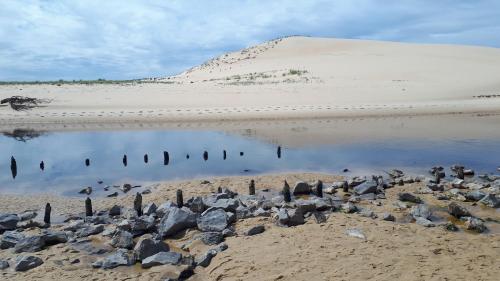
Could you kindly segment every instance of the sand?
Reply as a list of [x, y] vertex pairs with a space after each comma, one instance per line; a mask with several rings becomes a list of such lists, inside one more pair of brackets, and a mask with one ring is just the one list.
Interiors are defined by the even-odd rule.
[[[355, 214], [333, 213], [325, 223], [319, 224], [310, 219], [304, 225], [288, 228], [276, 227], [271, 218], [256, 218], [239, 221], [236, 225], [237, 232], [241, 233], [253, 225], [264, 224], [267, 229], [264, 233], [250, 237], [240, 235], [226, 239], [229, 249], [217, 255], [207, 269], [197, 268], [193, 280], [496, 280], [500, 272], [500, 228], [498, 223], [489, 223], [490, 232], [485, 234], [475, 234], [467, 232], [447, 232], [442, 227], [428, 228], [405, 221], [408, 210], [398, 210], [392, 204], [398, 193], [404, 191], [417, 192], [424, 184], [416, 183], [386, 190], [387, 200], [382, 200], [382, 205], [378, 206], [369, 202], [360, 205], [369, 208], [379, 215], [378, 219], [365, 218]], [[159, 280], [171, 267], [157, 267], [150, 270], [142, 270], [138, 266], [104, 270], [91, 269], [89, 264], [98, 258], [74, 252], [66, 245], [59, 245], [34, 254], [46, 260], [43, 265], [26, 273], [0, 272], [3, 280], [78, 280], [82, 279], [103, 280]], [[183, 188], [187, 199], [189, 196], [206, 194], [223, 186], [242, 193], [247, 191], [249, 177], [209, 178], [210, 184], [202, 184], [198, 181], [167, 182], [153, 188], [153, 193], [144, 197], [145, 202], [161, 203], [168, 199], [173, 199], [176, 188]], [[321, 179], [328, 183], [342, 177], [320, 174], [283, 174], [254, 177], [257, 189], [270, 188], [279, 188], [285, 178], [290, 181]], [[2, 197], [0, 199], [0, 212], [19, 211], [36, 206], [42, 206], [46, 197], [26, 199], [22, 196]], [[83, 211], [83, 201], [53, 196], [51, 201], [56, 213]], [[132, 195], [117, 198], [94, 200], [96, 208], [105, 208], [117, 203], [132, 206]], [[473, 215], [484, 218], [488, 217], [499, 220], [500, 214], [493, 209], [475, 207], [468, 203], [461, 203], [467, 206]], [[447, 202], [438, 201], [431, 195], [419, 195], [434, 209], [436, 214], [446, 221], [447, 217], [443, 209]], [[172, 247], [179, 247], [191, 238], [197, 231], [191, 231], [181, 238], [167, 240]], [[366, 241], [345, 235], [347, 229], [359, 228], [367, 237]], [[198, 243], [189, 248], [191, 254], [202, 254], [208, 247]], [[396, 223], [380, 220], [384, 211], [396, 215]], [[0, 259], [13, 256], [9, 251], [0, 251]], [[70, 261], [78, 258], [81, 262], [71, 266]], [[97, 244], [100, 239], [99, 235], [94, 238]]]
[[480, 47], [414, 44], [372, 41], [298, 37], [292, 37], [264, 43], [248, 49], [224, 55], [176, 76], [154, 79], [153, 83], [143, 83], [108, 85], [0, 85], [0, 98], [6, 98], [16, 94], [53, 100], [47, 106], [27, 112], [15, 112], [8, 107], [0, 107], [0, 125], [23, 125], [37, 123], [81, 124], [86, 123], [204, 121], [339, 117], [413, 115], [453, 113], [474, 113], [499, 112], [500, 106], [500, 49]]

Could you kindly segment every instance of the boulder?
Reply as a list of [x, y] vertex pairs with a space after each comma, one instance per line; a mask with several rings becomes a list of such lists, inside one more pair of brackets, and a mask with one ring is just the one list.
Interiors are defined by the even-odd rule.
[[110, 208], [109, 213], [110, 216], [117, 216], [121, 215], [121, 206], [115, 205], [114, 206]]
[[410, 193], [404, 192], [406, 193], [400, 193], [398, 194], [398, 198], [400, 201], [407, 202], [417, 203], [421, 203], [422, 201], [420, 198]]
[[311, 187], [308, 183], [301, 181], [297, 182], [296, 183], [292, 190], [292, 194], [295, 195], [306, 194], [310, 194], [311, 192]]
[[142, 216], [133, 220], [130, 221], [130, 230], [134, 237], [142, 235], [153, 230], [155, 226], [155, 218], [151, 215], [149, 216]]
[[485, 226], [483, 221], [477, 218], [472, 217], [468, 217], [466, 221], [465, 222], [465, 226], [467, 230], [476, 231], [474, 232], [482, 233], [486, 231], [487, 229], [487, 227]]
[[168, 213], [172, 210], [177, 209], [177, 205], [170, 201], [168, 201], [158, 206], [158, 208], [156, 210], [156, 215], [160, 218], [162, 218], [168, 215]]
[[182, 255], [178, 253], [174, 252], [160, 252], [156, 254], [151, 256], [144, 259], [141, 264], [142, 268], [148, 268], [159, 265], [165, 265], [167, 264], [178, 265], [182, 258]]
[[473, 190], [475, 191], [471, 191], [465, 194], [465, 198], [469, 201], [475, 202], [480, 200], [486, 196], [486, 193], [483, 192], [479, 190]]
[[160, 252], [167, 252], [169, 251], [169, 247], [166, 243], [162, 242], [164, 241], [154, 240], [148, 237], [144, 237], [139, 239], [139, 240], [134, 248], [134, 250], [135, 256], [138, 261], [141, 261], [148, 257], [149, 257]]
[[384, 213], [382, 219], [385, 221], [390, 221], [394, 222], [395, 221], [395, 217], [392, 214], [388, 213]]
[[68, 236], [65, 232], [61, 231], [53, 231], [47, 230], [43, 232], [42, 233], [42, 237], [44, 241], [46, 246], [54, 245], [62, 243], [66, 243], [68, 240]]
[[[171, 208], [167, 215], [162, 218], [158, 226], [158, 231], [161, 236], [164, 237], [175, 235], [175, 234], [188, 228], [196, 227], [196, 214], [184, 206], [183, 208]], [[224, 214], [226, 213], [221, 210]]]
[[258, 225], [253, 227], [252, 227], [245, 232], [246, 237], [247, 236], [251, 236], [259, 234], [264, 232], [265, 230], [265, 229], [264, 225]]
[[18, 215], [20, 221], [24, 221], [34, 219], [37, 215], [37, 213], [33, 211], [26, 211]]
[[7, 231], [5, 232], [4, 232], [0, 240], [0, 249], [6, 249], [14, 247], [19, 241], [25, 238], [24, 234], [21, 233], [16, 231]]
[[358, 209], [357, 208], [352, 202], [348, 202], [341, 205], [341, 207], [342, 211], [346, 213], [353, 213], [357, 212]]
[[296, 200], [295, 201], [295, 205], [297, 209], [301, 209], [299, 210], [303, 213], [311, 212], [316, 210], [316, 205], [314, 201], [312, 200], [306, 199], [308, 200], [302, 199], [298, 199]]
[[206, 245], [216, 245], [224, 241], [224, 237], [223, 233], [219, 232], [204, 232], [200, 234], [195, 238], [202, 240], [201, 241]]
[[197, 220], [198, 229], [205, 232], [222, 232], [228, 225], [228, 219], [227, 215], [225, 211], [221, 209], [216, 209], [210, 208], [203, 213]]
[[77, 237], [81, 238], [86, 237], [93, 235], [99, 234], [100, 233], [104, 230], [104, 226], [103, 225], [99, 225], [95, 226], [96, 225], [91, 225], [89, 226], [85, 226], [76, 232]]
[[201, 197], [192, 197], [194, 198], [190, 198], [186, 203], [186, 206], [193, 212], [197, 213], [201, 213], [205, 211], [207, 207], [206, 206], [203, 201], [203, 198]]
[[34, 256], [18, 256], [15, 261], [14, 271], [18, 271], [23, 272], [23, 271], [27, 271], [31, 269], [35, 268], [43, 264], [44, 263], [42, 259], [38, 257]]
[[134, 264], [135, 261], [134, 258], [130, 257], [126, 249], [118, 249], [116, 252], [106, 257], [102, 260], [102, 268], [105, 269], [110, 269], [115, 268], [119, 266], [128, 266]]
[[236, 200], [231, 198], [226, 198], [228, 199], [219, 199], [214, 202], [210, 201], [211, 200], [204, 201], [204, 204], [210, 207], [222, 209], [225, 211], [236, 212], [237, 209], [240, 203]]
[[110, 243], [113, 247], [117, 248], [121, 248], [132, 249], [134, 245], [133, 236], [130, 232], [125, 231], [121, 230], [117, 230], [119, 231], [116, 231]]
[[210, 249], [201, 257], [197, 260], [196, 259], [196, 264], [199, 266], [206, 267], [210, 265], [212, 258], [216, 256], [217, 255], [217, 251], [213, 249]]
[[82, 220], [73, 220], [67, 225], [63, 227], [63, 230], [66, 231], [70, 231], [74, 232], [80, 229], [85, 226], [85, 222]]
[[433, 227], [436, 225], [433, 222], [425, 218], [421, 217], [416, 217], [416, 223], [423, 226], [428, 227]]
[[376, 193], [377, 191], [377, 186], [378, 186], [377, 182], [371, 181], [367, 181], [353, 188], [354, 192], [359, 195], [371, 193]]
[[492, 208], [500, 208], [500, 199], [499, 199], [493, 194], [488, 194], [486, 195], [478, 202]]
[[0, 260], [0, 270], [3, 270], [9, 267], [10, 266], [8, 262], [4, 260]]
[[410, 213], [414, 219], [416, 219], [420, 217], [428, 220], [432, 215], [432, 213], [428, 206], [424, 204], [420, 204], [413, 206], [410, 211]]
[[17, 224], [20, 220], [20, 218], [15, 214], [0, 214], [0, 233], [2, 233], [4, 231], [12, 230], [16, 229], [17, 225]]
[[30, 252], [36, 252], [40, 251], [44, 248], [45, 244], [45, 241], [42, 236], [35, 235], [37, 236], [33, 236], [27, 237], [21, 240], [15, 245], [14, 250], [15, 253]]
[[157, 209], [157, 207], [155, 203], [148, 203], [143, 209], [143, 214], [147, 216], [151, 215], [155, 213]]
[[296, 209], [292, 209], [280, 208], [277, 214], [277, 224], [280, 226], [293, 226], [300, 225], [305, 223], [303, 214], [300, 210]]
[[464, 207], [454, 202], [453, 202], [449, 204], [448, 209], [448, 213], [453, 216], [457, 218], [471, 216], [470, 212]]

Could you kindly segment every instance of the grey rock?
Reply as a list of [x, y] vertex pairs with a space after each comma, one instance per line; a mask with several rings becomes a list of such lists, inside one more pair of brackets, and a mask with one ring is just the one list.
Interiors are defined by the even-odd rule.
[[251, 236], [259, 234], [264, 232], [265, 230], [265, 229], [264, 225], [257, 225], [247, 230], [245, 233], [246, 236]]
[[280, 208], [277, 214], [277, 224], [281, 226], [293, 226], [300, 225], [305, 223], [303, 214], [300, 210], [296, 209], [292, 209]]
[[428, 183], [427, 186], [430, 190], [435, 191], [440, 191], [438, 192], [444, 191], [444, 186], [441, 184], [432, 183]]
[[313, 200], [297, 199], [295, 202], [296, 208], [300, 210], [303, 213], [311, 212], [316, 210], [316, 205], [314, 201]]
[[142, 268], [148, 268], [159, 265], [165, 265], [167, 264], [178, 265], [182, 258], [182, 255], [178, 253], [174, 252], [160, 252], [143, 260], [141, 264]]
[[427, 227], [433, 227], [436, 225], [433, 222], [425, 218], [421, 217], [416, 217], [416, 219], [415, 219], [417, 224]]
[[364, 240], [366, 240], [366, 236], [365, 235], [362, 231], [363, 230], [357, 229], [347, 229], [346, 232], [347, 235], [353, 237], [358, 238]]
[[327, 218], [323, 213], [315, 211], [314, 213], [313, 211], [313, 216], [315, 220], [316, 223], [319, 224], [325, 223], [327, 220]]
[[104, 226], [103, 225], [99, 225], [95, 226], [96, 225], [91, 225], [89, 226], [85, 226], [76, 232], [77, 237], [81, 238], [86, 237], [93, 235], [99, 234], [100, 233], [104, 230]]
[[424, 204], [420, 204], [413, 206], [410, 211], [411, 216], [416, 219], [419, 217], [426, 219], [427, 219], [431, 218], [432, 214], [432, 213], [428, 206]]
[[379, 197], [383, 195], [383, 193], [376, 194], [374, 193], [367, 193], [365, 194], [364, 194], [357, 196], [360, 200], [374, 200], [378, 198], [381, 199], [386, 199]]
[[168, 252], [169, 248], [167, 244], [166, 244], [162, 241], [152, 239], [147, 237], [144, 237], [140, 239], [139, 240], [134, 248], [134, 251], [136, 259], [140, 261], [144, 260], [144, 259], [160, 252]]
[[159, 218], [162, 218], [168, 215], [168, 214], [171, 210], [178, 209], [175, 203], [171, 202], [172, 201], [168, 201], [157, 207], [156, 214]]
[[473, 190], [475, 191], [471, 191], [465, 194], [465, 198], [469, 201], [471, 201], [475, 202], [480, 200], [486, 196], [486, 193], [483, 192], [478, 190]]
[[148, 188], [144, 189], [141, 193], [143, 195], [150, 194], [152, 191]]
[[262, 208], [258, 208], [257, 210], [253, 212], [253, 215], [256, 217], [269, 217], [271, 216], [271, 212], [268, 210], [266, 210]]
[[212, 249], [216, 250], [219, 253], [224, 251], [228, 249], [228, 245], [225, 243], [219, 243], [221, 244], [217, 245], [218, 246]]
[[[228, 224], [231, 224], [236, 222], [237, 220], [237, 215], [235, 213], [231, 212], [226, 212], [226, 214], [228, 218], [227, 221], [228, 219]], [[239, 208], [242, 206], [238, 207]], [[253, 213], [252, 216], [253, 218]]]
[[204, 232], [200, 234], [196, 237], [199, 239], [206, 245], [216, 245], [224, 241], [224, 237], [223, 233], [219, 232]]
[[114, 235], [110, 243], [113, 247], [120, 248], [132, 249], [134, 245], [133, 236], [132, 234], [126, 231], [120, 230], [118, 230]]
[[92, 192], [92, 187], [87, 187], [79, 191], [79, 194], [83, 194], [90, 195]]
[[351, 202], [348, 202], [341, 205], [341, 207], [342, 211], [346, 213], [354, 213], [358, 210], [356, 206]]
[[4, 231], [12, 230], [16, 229], [17, 224], [20, 220], [20, 218], [15, 214], [0, 214], [0, 233]]
[[105, 269], [110, 269], [115, 268], [119, 266], [127, 266], [132, 265], [135, 261], [133, 258], [129, 256], [127, 250], [123, 249], [118, 249], [116, 252], [110, 255], [103, 259], [102, 264], [102, 268]]
[[200, 259], [196, 260], [196, 264], [199, 266], [206, 267], [210, 265], [212, 258], [216, 256], [217, 255], [217, 251], [213, 249], [211, 249], [207, 251]]
[[388, 213], [384, 213], [383, 216], [383, 220], [386, 221], [390, 221], [394, 222], [395, 221], [395, 217], [392, 214]]
[[353, 188], [354, 187], [359, 185], [365, 182], [366, 180], [366, 178], [362, 177], [355, 177], [351, 179], [348, 182], [349, 187]]
[[187, 208], [183, 207], [184, 208], [172, 208], [168, 213], [168, 215], [163, 217], [158, 225], [158, 229], [159, 233], [162, 237], [166, 237], [174, 235], [179, 232], [184, 230], [188, 228], [196, 227], [196, 214]]
[[406, 192], [404, 193], [399, 193], [398, 195], [398, 199], [401, 201], [405, 202], [420, 203], [423, 201], [418, 197], [410, 193], [406, 193]]
[[112, 251], [114, 249], [110, 246], [106, 245], [95, 245], [89, 240], [81, 240], [83, 241], [78, 241], [71, 244], [71, 248], [76, 251], [80, 252], [84, 252], [90, 255], [101, 255]]
[[[239, 206], [236, 210], [236, 219], [244, 219], [254, 217], [254, 213], [253, 213], [251, 208], [242, 206]], [[228, 219], [229, 221], [229, 218]]]
[[42, 236], [41, 236], [35, 235], [37, 236], [33, 236], [27, 237], [21, 240], [15, 245], [14, 250], [15, 253], [28, 252], [37, 252], [42, 250], [45, 245], [45, 241]]
[[228, 237], [235, 236], [236, 234], [234, 230], [235, 229], [229, 228], [227, 228], [223, 230], [222, 233], [223, 237]]
[[486, 195], [478, 202], [492, 208], [500, 208], [500, 199], [499, 199], [493, 194], [488, 194]]
[[301, 181], [297, 182], [296, 183], [292, 190], [292, 194], [295, 195], [306, 194], [310, 194], [311, 192], [311, 187], [308, 183]]
[[43, 264], [44, 263], [42, 259], [38, 257], [34, 256], [18, 256], [16, 259], [14, 269], [16, 271], [24, 272], [37, 267]]
[[222, 232], [228, 225], [228, 219], [227, 215], [225, 211], [221, 209], [216, 209], [210, 208], [203, 213], [197, 220], [198, 229], [205, 232]]
[[459, 189], [464, 188], [465, 181], [461, 179], [455, 179], [451, 184], [452, 187], [455, 188]]
[[0, 249], [6, 249], [14, 247], [19, 241], [25, 238], [24, 234], [21, 233], [16, 231], [8, 231], [4, 232], [1, 239], [0, 240]]
[[61, 231], [53, 231], [47, 230], [43, 232], [42, 232], [41, 236], [47, 246], [54, 245], [62, 243], [66, 243], [68, 240], [68, 236], [65, 232]]
[[360, 214], [361, 216], [370, 218], [374, 219], [378, 217], [372, 210], [366, 209], [362, 209], [360, 212]]
[[117, 192], [113, 192], [113, 193], [108, 194], [105, 196], [109, 198], [116, 197], [120, 194]]
[[354, 192], [359, 195], [371, 193], [376, 193], [377, 191], [377, 186], [378, 186], [377, 182], [371, 181], [367, 181], [353, 188]]
[[486, 231], [487, 229], [487, 227], [485, 226], [483, 221], [477, 218], [472, 217], [468, 217], [466, 221], [465, 222], [465, 226], [467, 230], [476, 231], [474, 232], [482, 233]]
[[26, 211], [18, 215], [20, 221], [24, 221], [34, 219], [37, 215], [37, 213], [33, 211]]
[[207, 207], [204, 203], [202, 197], [192, 197], [194, 198], [190, 198], [186, 203], [186, 207], [187, 205], [191, 211], [197, 213], [201, 213], [205, 211]]
[[143, 209], [143, 214], [147, 216], [151, 215], [155, 213], [157, 209], [157, 207], [155, 203], [148, 203]]
[[450, 222], [448, 222], [443, 225], [443, 228], [448, 231], [455, 232], [459, 230], [459, 228], [454, 224]]
[[237, 200], [230, 198], [226, 199], [219, 199], [214, 202], [208, 201], [204, 202], [208, 207], [219, 208], [224, 210], [225, 211], [236, 212], [237, 209], [239, 205], [239, 203]]
[[121, 221], [117, 224], [117, 228], [121, 230], [130, 231], [131, 231], [131, 221], [126, 219]]
[[130, 221], [130, 228], [132, 233], [134, 237], [139, 236], [145, 233], [152, 231], [155, 226], [155, 220], [153, 216], [142, 216], [140, 217]]
[[0, 270], [3, 270], [9, 267], [10, 266], [8, 262], [4, 260], [0, 260]]
[[117, 216], [121, 215], [121, 206], [115, 205], [114, 206], [110, 208], [109, 213], [110, 216]]
[[70, 231], [74, 232], [80, 229], [85, 226], [85, 222], [82, 220], [76, 220], [72, 221], [67, 225], [63, 227], [63, 230], [66, 231]]
[[457, 218], [471, 216], [470, 212], [464, 207], [454, 202], [453, 202], [449, 204], [448, 209], [448, 213], [453, 216]]

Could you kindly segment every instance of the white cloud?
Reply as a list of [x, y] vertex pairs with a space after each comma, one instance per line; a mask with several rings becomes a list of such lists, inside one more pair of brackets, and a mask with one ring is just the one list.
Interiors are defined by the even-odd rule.
[[282, 0], [270, 1], [258, 0], [196, 1], [192, 0], [164, 1], [132, 1], [100, 0], [75, 1], [67, 0], [56, 1], [2, 0], [0, 11], [0, 80], [40, 80], [51, 79], [134, 78], [172, 74], [226, 51], [233, 50], [281, 36], [296, 34], [349, 38], [359, 38], [429, 43], [447, 43], [474, 44], [499, 47], [500, 19], [499, 15], [500, 3], [494, 0], [466, 1], [442, 1], [348, 0], [344, 1]]

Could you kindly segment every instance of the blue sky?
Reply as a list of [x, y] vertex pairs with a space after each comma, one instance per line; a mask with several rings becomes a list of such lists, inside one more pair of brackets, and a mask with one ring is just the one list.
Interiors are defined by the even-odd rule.
[[342, 1], [306, 0], [209, 0], [204, 1], [182, 0], [177, 1], [115, 0], [37, 0], [0, 0], [0, 81], [16, 80], [95, 79], [123, 79], [162, 76], [174, 74], [224, 52], [235, 50], [278, 37], [290, 35], [302, 35], [343, 38], [386, 40], [407, 42], [461, 44], [500, 47], [500, 1], [496, 0], [419, 0], [346, 0]]

